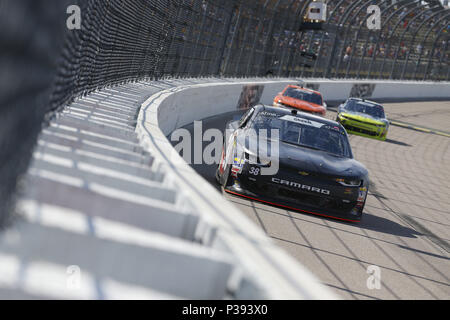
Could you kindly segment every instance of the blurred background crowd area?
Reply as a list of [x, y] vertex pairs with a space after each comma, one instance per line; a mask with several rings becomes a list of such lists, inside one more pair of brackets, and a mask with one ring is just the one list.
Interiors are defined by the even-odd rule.
[[[249, 5], [238, 7], [234, 13], [230, 33], [236, 33], [236, 37], [229, 37], [227, 47], [232, 52], [240, 49], [253, 55], [260, 52], [265, 55], [265, 69], [271, 69], [266, 64], [272, 64], [275, 69], [275, 74], [281, 75], [289, 71], [294, 74], [317, 77], [325, 76], [334, 77], [427, 79], [440, 80], [448, 79], [448, 73], [439, 73], [440, 68], [449, 64], [449, 18], [448, 11], [440, 1], [364, 1], [336, 0], [324, 1], [327, 5], [327, 20], [323, 23], [322, 30], [299, 30], [301, 19], [307, 12], [308, 1], [260, 0], [258, 15], [254, 15], [256, 8]], [[381, 30], [371, 30], [367, 29], [367, 20], [371, 14], [367, 12], [367, 8], [374, 4], [378, 5], [381, 11]], [[317, 55], [318, 59], [309, 71], [303, 67], [302, 61], [297, 57], [304, 51]], [[297, 53], [293, 62], [286, 68], [280, 65], [290, 59], [288, 55]], [[406, 71], [393, 69], [393, 64], [406, 62]], [[248, 39], [256, 39], [255, 43], [248, 43]], [[332, 68], [339, 64], [339, 70]], [[237, 55], [238, 59], [242, 59], [242, 55]]]

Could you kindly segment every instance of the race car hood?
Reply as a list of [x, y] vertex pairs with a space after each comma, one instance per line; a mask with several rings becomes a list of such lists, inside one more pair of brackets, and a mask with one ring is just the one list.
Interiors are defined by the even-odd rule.
[[299, 171], [304, 171], [312, 174], [316, 174], [334, 176], [338, 176], [344, 178], [362, 177], [368, 174], [367, 169], [360, 163], [354, 159], [335, 156], [326, 152], [299, 147], [284, 143], [281, 143], [280, 148], [280, 167], [286, 166], [299, 169]]
[[[292, 168], [299, 171], [303, 171], [312, 174], [335, 176], [346, 178], [365, 177], [368, 173], [367, 169], [360, 163], [354, 159], [335, 156], [326, 152], [297, 146], [282, 142], [279, 142], [278, 156], [280, 168]], [[260, 139], [259, 148], [260, 152], [259, 155], [264, 159], [266, 155], [270, 155], [276, 147], [275, 140], [267, 139]], [[257, 138], [254, 136], [247, 136], [246, 141], [246, 150], [255, 155], [257, 154]], [[243, 145], [243, 139], [238, 139], [238, 144]], [[272, 150], [269, 152], [266, 150]]]
[[381, 119], [373, 117], [367, 114], [361, 113], [356, 113], [345, 111], [341, 113], [341, 115], [349, 119], [364, 122], [369, 124], [378, 125], [383, 125], [387, 123]]

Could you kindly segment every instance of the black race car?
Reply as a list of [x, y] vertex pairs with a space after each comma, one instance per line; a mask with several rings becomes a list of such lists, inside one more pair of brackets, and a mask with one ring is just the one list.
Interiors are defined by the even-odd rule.
[[278, 206], [292, 210], [354, 222], [361, 220], [369, 185], [368, 171], [363, 165], [354, 159], [346, 131], [339, 123], [316, 116], [287, 109], [259, 105], [248, 110], [241, 119], [227, 124], [227, 137], [224, 146], [220, 163], [216, 172], [216, 179], [224, 188], [226, 192], [257, 201]]

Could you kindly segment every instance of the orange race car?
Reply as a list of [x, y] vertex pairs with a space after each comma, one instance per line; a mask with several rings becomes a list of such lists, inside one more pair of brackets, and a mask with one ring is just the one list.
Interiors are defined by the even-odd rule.
[[323, 116], [326, 114], [327, 107], [320, 92], [293, 85], [288, 85], [285, 89], [276, 96], [274, 100], [274, 106], [279, 107], [283, 107], [294, 108], [307, 113]]

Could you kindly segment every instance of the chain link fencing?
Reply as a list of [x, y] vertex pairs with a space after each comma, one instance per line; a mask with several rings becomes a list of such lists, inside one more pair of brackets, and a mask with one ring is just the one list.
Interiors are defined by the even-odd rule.
[[[449, 11], [437, 0], [424, 1], [414, 0], [328, 0], [327, 18], [320, 30], [306, 30], [301, 28], [312, 0], [56, 0], [0, 0], [0, 179], [0, 223], [4, 222], [19, 176], [26, 170], [36, 138], [41, 128], [57, 109], [77, 97], [106, 86], [144, 79], [158, 80], [168, 77], [178, 78], [220, 76], [227, 77], [295, 77], [423, 80], [442, 81], [449, 80]], [[368, 29], [367, 20], [373, 14], [368, 10], [371, 5], [379, 5], [381, 30]], [[69, 30], [66, 23], [69, 18], [80, 19], [80, 29]], [[80, 7], [80, 17], [74, 17], [66, 10], [71, 4]]]

